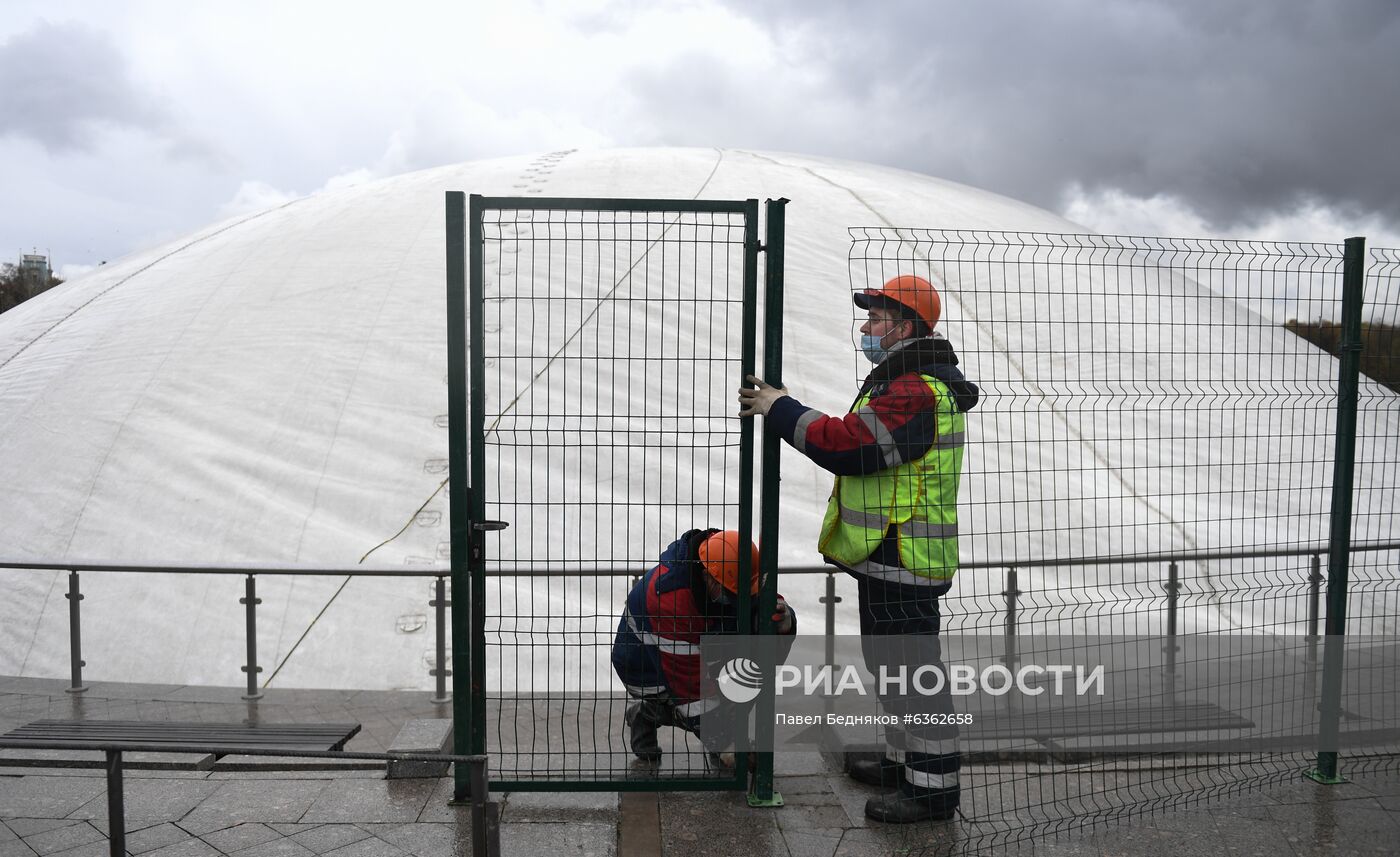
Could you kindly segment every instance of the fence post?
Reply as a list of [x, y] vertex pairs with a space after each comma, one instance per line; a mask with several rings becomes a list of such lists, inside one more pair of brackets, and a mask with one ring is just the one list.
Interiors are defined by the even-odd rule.
[[263, 670], [257, 663], [256, 638], [256, 605], [262, 602], [256, 596], [255, 575], [248, 573], [245, 584], [245, 597], [240, 599], [240, 603], [245, 604], [246, 630], [247, 664], [240, 669], [247, 674], [247, 692], [241, 697], [245, 700], [259, 700], [263, 695], [257, 686], [257, 674]]
[[[480, 425], [474, 400], [464, 394], [485, 372], [477, 368], [480, 340], [472, 337], [481, 326], [479, 320], [468, 329], [468, 304], [480, 298], [480, 222], [476, 199], [472, 199], [473, 218], [469, 227], [466, 194], [450, 190], [445, 195], [446, 245], [446, 302], [448, 335], [449, 415], [449, 495], [452, 593], [454, 601], [452, 613], [453, 691], [454, 755], [472, 754], [478, 729], [473, 720], [475, 702], [471, 692], [476, 670], [472, 655], [474, 636], [471, 629], [473, 561], [470, 554], [473, 542], [472, 517], [479, 512], [470, 488], [481, 453], [473, 429]], [[465, 764], [453, 763], [453, 800], [462, 801], [469, 793], [469, 772]], [[476, 321], [481, 315], [481, 303], [472, 303], [471, 317]], [[469, 254], [474, 273], [468, 275]], [[467, 677], [467, 687], [462, 686], [463, 674]]]
[[436, 693], [431, 702], [439, 704], [449, 702], [450, 698], [446, 689], [446, 679], [451, 673], [446, 664], [446, 609], [449, 604], [446, 595], [446, 582], [443, 574], [436, 577], [435, 598], [430, 601], [430, 606], [435, 607], [435, 629], [436, 635], [435, 668], [430, 672], [435, 678]]
[[1346, 781], [1338, 772], [1338, 744], [1343, 686], [1344, 644], [1357, 420], [1361, 342], [1361, 314], [1364, 295], [1366, 254], [1365, 238], [1348, 238], [1345, 243], [1335, 452], [1328, 560], [1328, 578], [1322, 694], [1319, 706], [1321, 717], [1316, 767], [1307, 773], [1318, 782], [1333, 784]]
[[471, 809], [472, 847], [473, 857], [500, 857], [499, 827], [499, 804], [489, 800], [489, 784], [488, 755], [474, 755], [469, 757]]
[[1164, 648], [1166, 659], [1166, 666], [1165, 670], [1168, 677], [1174, 679], [1176, 668], [1176, 657], [1178, 649], [1176, 638], [1178, 631], [1177, 624], [1179, 600], [1178, 595], [1180, 588], [1178, 563], [1173, 559], [1169, 564], [1168, 575], [1168, 580], [1165, 586], [1168, 598], [1167, 629], [1167, 638]]
[[[783, 279], [786, 198], [765, 200], [764, 286], [763, 378], [774, 386], [781, 386], [782, 362]], [[779, 495], [781, 443], [777, 435], [764, 431], [761, 444], [762, 468], [760, 506], [760, 568], [772, 570], [759, 591], [760, 617], [769, 617], [776, 604], [777, 582], [777, 549], [779, 538]], [[767, 677], [756, 707], [755, 737], [759, 745], [748, 798], [749, 806], [778, 807], [783, 805], [783, 797], [773, 788], [774, 770], [774, 727], [775, 691], [772, 678]], [[756, 246], [749, 257], [753, 260], [754, 290], [748, 287], [750, 275], [746, 274], [746, 305], [745, 313], [757, 310], [756, 277], [758, 200], [747, 200], [745, 237]], [[773, 634], [770, 623], [762, 622], [756, 633]], [[752, 432], [755, 420], [746, 420], [743, 428]]]
[[70, 693], [82, 693], [88, 689], [82, 682], [82, 667], [86, 665], [81, 652], [81, 626], [80, 601], [84, 598], [80, 592], [79, 573], [75, 568], [69, 571], [69, 590], [65, 597], [69, 600], [70, 650], [71, 685], [66, 691]]

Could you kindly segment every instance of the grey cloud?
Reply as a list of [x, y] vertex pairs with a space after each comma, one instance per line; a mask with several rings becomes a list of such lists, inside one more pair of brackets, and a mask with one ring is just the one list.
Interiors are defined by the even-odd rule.
[[1391, 154], [1400, 124], [1400, 102], [1393, 90], [1400, 77], [1400, 6], [1389, 1], [1275, 0], [1265, 3], [1150, 0], [968, 3], [895, 2], [858, 5], [836, 0], [745, 2], [732, 7], [766, 26], [800, 61], [821, 70], [847, 104], [889, 104], [866, 133], [885, 161], [986, 187], [1056, 209], [1069, 188], [1120, 189], [1139, 196], [1177, 195], [1216, 225], [1242, 223], [1307, 199], [1400, 223], [1400, 161]]
[[132, 79], [126, 58], [108, 36], [79, 24], [42, 22], [27, 32], [15, 35], [0, 46], [0, 132], [34, 139], [52, 152], [92, 150], [96, 131], [102, 125], [124, 126], [157, 131], [168, 125], [168, 117], [157, 99], [142, 91]]

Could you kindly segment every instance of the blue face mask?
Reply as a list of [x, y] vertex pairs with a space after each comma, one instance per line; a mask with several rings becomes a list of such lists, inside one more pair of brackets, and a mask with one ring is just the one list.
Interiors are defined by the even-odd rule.
[[861, 343], [861, 349], [865, 356], [873, 363], [877, 365], [883, 361], [888, 353], [881, 345], [881, 337], [866, 334], [862, 336]]

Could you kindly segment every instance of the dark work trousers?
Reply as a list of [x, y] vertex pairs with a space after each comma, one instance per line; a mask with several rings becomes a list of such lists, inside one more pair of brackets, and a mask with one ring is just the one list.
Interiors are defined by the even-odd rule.
[[[879, 701], [885, 714], [899, 718], [900, 724], [886, 728], [886, 761], [903, 765], [900, 791], [909, 796], [928, 799], [940, 807], [952, 808], [958, 806], [960, 760], [957, 725], [939, 722], [940, 717], [954, 714], [952, 696], [945, 681], [941, 691], [931, 696], [916, 693], [913, 675], [919, 667], [929, 665], [945, 672], [941, 658], [939, 597], [948, 591], [950, 585], [932, 586], [903, 584], [854, 573], [858, 583], [862, 651], [867, 667], [876, 678]], [[897, 685], [890, 683], [881, 684], [882, 667], [886, 676], [906, 676], [906, 692], [901, 694]], [[923, 682], [926, 687], [934, 685], [932, 680]]]

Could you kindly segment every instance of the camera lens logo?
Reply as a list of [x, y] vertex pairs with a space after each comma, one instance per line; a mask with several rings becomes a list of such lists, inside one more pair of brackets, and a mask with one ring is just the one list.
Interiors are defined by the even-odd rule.
[[757, 663], [747, 658], [740, 657], [730, 660], [721, 670], [716, 683], [722, 695], [731, 702], [742, 704], [750, 702], [756, 698], [760, 692], [762, 684], [762, 671]]

